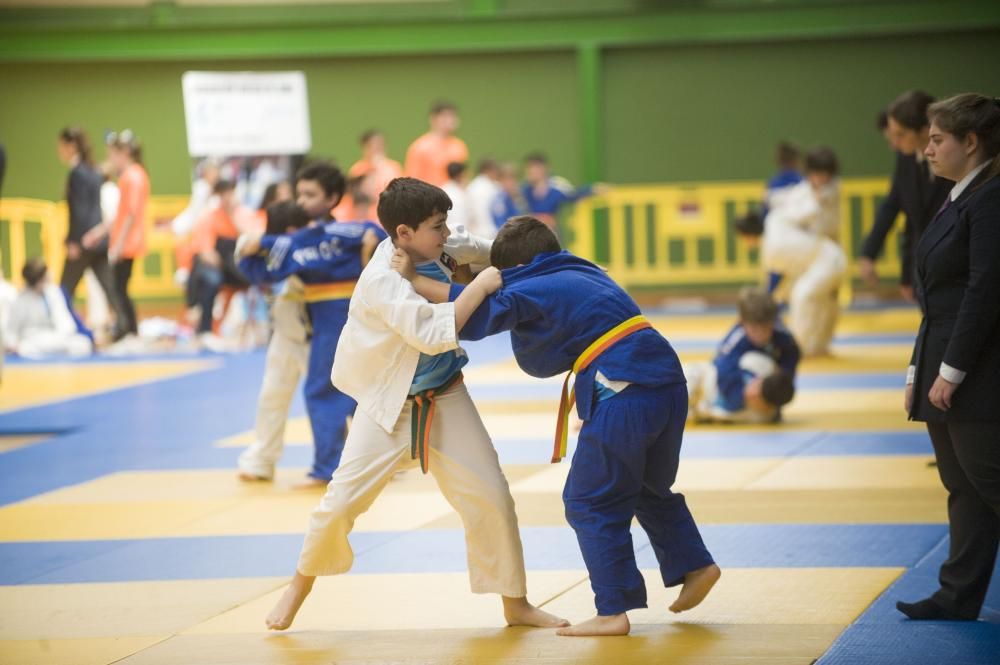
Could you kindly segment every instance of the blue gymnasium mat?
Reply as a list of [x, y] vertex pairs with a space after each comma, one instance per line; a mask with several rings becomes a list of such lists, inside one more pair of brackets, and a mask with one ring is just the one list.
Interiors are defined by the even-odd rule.
[[[105, 541], [72, 541], [0, 543], [0, 585], [280, 576], [292, 573], [303, 536], [284, 534]], [[722, 567], [905, 567], [913, 565], [944, 536], [944, 525], [811, 525], [805, 524], [759, 525], [708, 525], [700, 528], [709, 549]], [[416, 531], [355, 533], [350, 538], [356, 557], [353, 573], [461, 572], [467, 570], [464, 532], [459, 529], [425, 529]], [[584, 570], [575, 535], [568, 526], [521, 528], [527, 569], [532, 570]], [[656, 561], [644, 532], [635, 527], [632, 535], [640, 568], [656, 568]]]
[[936, 589], [938, 568], [947, 555], [948, 542], [946, 538], [915, 566], [898, 579], [838, 638], [816, 665], [997, 665], [1000, 661], [1000, 560], [994, 572], [992, 581], [979, 622], [920, 622], [908, 620], [894, 608], [897, 600], [910, 602], [927, 597]]

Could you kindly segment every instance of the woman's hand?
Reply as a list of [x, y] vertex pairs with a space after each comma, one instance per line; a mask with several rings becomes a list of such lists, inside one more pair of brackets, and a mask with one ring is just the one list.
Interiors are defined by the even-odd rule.
[[390, 263], [391, 268], [400, 274], [401, 276], [409, 281], [413, 281], [417, 274], [411, 258], [403, 249], [396, 248], [393, 253]]
[[928, 395], [931, 404], [942, 411], [946, 411], [950, 409], [952, 405], [952, 398], [959, 385], [955, 383], [950, 382], [938, 375], [933, 384]]
[[82, 251], [80, 244], [75, 242], [69, 242], [66, 247], [67, 258], [74, 261], [79, 259], [81, 255]]
[[84, 248], [91, 249], [95, 248], [103, 238], [107, 231], [106, 227], [102, 224], [98, 224], [98, 225], [88, 230], [82, 237], [81, 242]]
[[912, 408], [913, 398], [913, 383], [909, 383], [905, 386], [904, 395], [904, 408], [907, 414], [911, 413]]

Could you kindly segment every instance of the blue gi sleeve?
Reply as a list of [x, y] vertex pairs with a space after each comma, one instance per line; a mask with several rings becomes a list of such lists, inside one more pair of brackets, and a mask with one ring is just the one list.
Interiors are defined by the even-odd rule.
[[745, 406], [744, 390], [745, 386], [743, 372], [736, 363], [724, 368], [718, 367], [717, 383], [718, 387], [718, 399], [724, 409], [733, 412], [742, 410]]
[[[515, 297], [502, 288], [484, 300], [471, 316], [458, 335], [461, 340], [474, 341], [505, 331], [513, 329], [520, 321]], [[452, 284], [449, 295], [449, 301], [454, 302], [466, 287], [459, 284]]]
[[801, 353], [798, 345], [790, 333], [783, 330], [776, 330], [774, 334], [774, 342], [780, 353], [778, 364], [782, 370], [794, 379], [801, 356]]

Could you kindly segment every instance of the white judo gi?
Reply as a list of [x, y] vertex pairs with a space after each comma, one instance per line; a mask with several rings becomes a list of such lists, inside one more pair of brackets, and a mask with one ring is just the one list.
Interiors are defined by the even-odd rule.
[[299, 279], [294, 276], [284, 281], [271, 306], [273, 332], [266, 351], [265, 371], [258, 399], [255, 423], [255, 440], [239, 457], [238, 468], [244, 474], [266, 479], [273, 478], [275, 467], [283, 452], [285, 428], [292, 400], [301, 379], [307, 372], [310, 349], [308, 327], [303, 298], [303, 286]]
[[762, 262], [765, 269], [783, 276], [775, 295], [776, 300], [788, 302], [789, 308], [788, 326], [806, 357], [828, 353], [839, 312], [837, 292], [846, 275], [847, 259], [837, 240], [839, 233], [839, 196], [836, 181], [817, 194], [806, 180], [777, 196], [765, 220], [761, 252]]
[[[394, 247], [390, 238], [380, 244], [361, 276], [351, 300], [348, 320], [337, 347], [332, 373], [333, 385], [357, 400], [358, 406], [340, 463], [318, 507], [314, 510], [296, 569], [307, 576], [340, 574], [350, 570], [354, 558], [348, 537], [356, 518], [368, 509], [396, 471], [419, 465], [410, 455], [412, 401], [408, 397], [421, 353], [434, 355], [459, 348], [453, 303], [431, 304], [417, 294], [411, 284], [391, 269], [390, 262]], [[523, 555], [512, 498], [492, 442], [463, 383], [459, 383], [438, 396], [430, 436], [429, 468], [444, 496], [460, 515], [466, 532], [467, 558], [472, 592], [521, 597], [527, 595]], [[463, 226], [456, 228], [444, 251], [459, 264], [488, 263], [489, 241], [469, 235]], [[450, 274], [446, 259], [438, 264]]]

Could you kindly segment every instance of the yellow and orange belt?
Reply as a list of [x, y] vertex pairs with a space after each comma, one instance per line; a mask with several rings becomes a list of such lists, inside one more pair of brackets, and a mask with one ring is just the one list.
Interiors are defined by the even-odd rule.
[[575, 361], [572, 369], [567, 375], [562, 388], [553, 452], [552, 463], [557, 463], [567, 454], [567, 445], [569, 421], [569, 414], [575, 399], [575, 386], [570, 390], [568, 385], [570, 377], [583, 371], [606, 350], [625, 337], [640, 330], [652, 327], [651, 323], [642, 315], [638, 315], [623, 322], [605, 333], [592, 343]]
[[357, 282], [356, 280], [341, 281], [312, 284], [304, 284], [302, 300], [308, 303], [320, 302], [329, 300], [350, 299], [352, 295]]
[[441, 386], [422, 391], [412, 396], [413, 402], [411, 420], [411, 459], [419, 459], [422, 472], [427, 474], [429, 466], [430, 435], [435, 409], [436, 397], [446, 392], [463, 381], [463, 376], [462, 372], [458, 372]]

